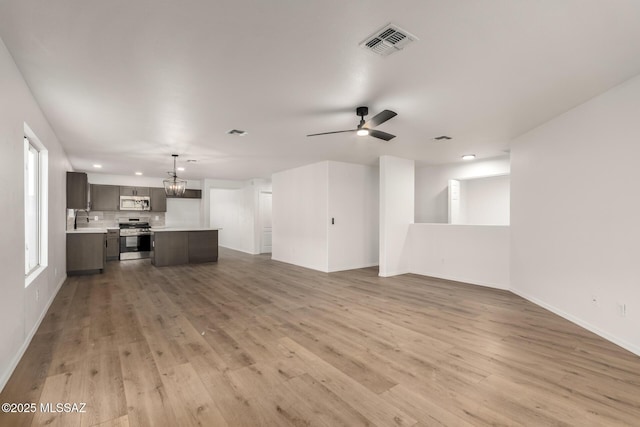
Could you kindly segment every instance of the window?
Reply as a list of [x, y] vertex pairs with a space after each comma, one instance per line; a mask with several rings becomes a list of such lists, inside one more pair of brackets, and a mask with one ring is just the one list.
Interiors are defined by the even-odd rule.
[[47, 151], [41, 143], [25, 124], [24, 149], [24, 198], [25, 220], [25, 265], [26, 287], [46, 267], [47, 263], [47, 160]]

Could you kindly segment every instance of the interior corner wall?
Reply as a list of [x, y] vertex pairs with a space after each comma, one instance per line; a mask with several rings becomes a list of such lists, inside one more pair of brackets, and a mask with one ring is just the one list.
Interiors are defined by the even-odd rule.
[[414, 223], [415, 169], [414, 161], [390, 156], [381, 156], [380, 161], [380, 212], [379, 237], [380, 241], [379, 254], [379, 276], [386, 277], [409, 273], [409, 252], [408, 232], [410, 224]]
[[494, 176], [460, 181], [464, 187], [464, 195], [466, 215], [466, 224], [475, 225], [510, 225], [510, 175]]
[[211, 205], [210, 212], [210, 227], [223, 229], [219, 232], [219, 245], [228, 248], [251, 254], [257, 254], [254, 241], [255, 229], [255, 223], [254, 219], [256, 215], [255, 208], [253, 186], [247, 186], [237, 189], [210, 189], [210, 201]]
[[508, 155], [495, 158], [456, 163], [444, 165], [415, 167], [415, 223], [448, 223], [448, 183], [449, 179], [464, 180], [475, 178], [510, 174], [510, 160]]
[[328, 162], [325, 161], [273, 174], [272, 179], [272, 259], [321, 271], [328, 272]]
[[[514, 292], [640, 355], [640, 263], [638, 259], [640, 236], [640, 199], [637, 195], [637, 186], [640, 181], [640, 168], [637, 160], [640, 156], [640, 119], [640, 77], [636, 77], [533, 130], [513, 141], [511, 153], [511, 285]], [[621, 313], [621, 304], [626, 304], [626, 316]]]
[[[0, 270], [2, 277], [0, 285], [0, 388], [3, 388], [26, 348], [66, 276], [66, 217], [66, 173], [71, 167], [65, 153], [4, 44], [0, 39], [0, 130], [0, 179], [9, 185], [3, 185], [0, 190], [5, 225], [0, 242]], [[48, 265], [30, 285], [25, 288], [24, 257], [25, 230], [24, 225], [23, 139], [25, 122], [48, 150]]]
[[331, 161], [328, 166], [328, 198], [328, 271], [337, 271], [368, 267], [378, 265], [379, 247], [378, 231], [379, 225], [379, 176], [378, 167]]

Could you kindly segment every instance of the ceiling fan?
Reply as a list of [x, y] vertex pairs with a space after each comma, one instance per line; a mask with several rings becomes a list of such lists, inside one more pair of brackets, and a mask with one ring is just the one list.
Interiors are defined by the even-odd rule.
[[387, 141], [392, 139], [396, 136], [385, 132], [373, 129], [372, 128], [381, 124], [389, 120], [398, 114], [390, 110], [385, 110], [376, 115], [365, 123], [364, 117], [368, 115], [368, 107], [361, 106], [356, 108], [356, 115], [360, 117], [360, 121], [356, 129], [320, 133], [307, 135], [308, 136], [315, 136], [339, 133], [355, 132], [360, 136], [367, 136], [367, 135]]

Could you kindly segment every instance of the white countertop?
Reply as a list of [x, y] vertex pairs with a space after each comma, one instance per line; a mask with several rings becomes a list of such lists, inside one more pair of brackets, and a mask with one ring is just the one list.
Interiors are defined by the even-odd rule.
[[107, 228], [77, 228], [79, 229], [71, 230], [67, 230], [66, 233], [69, 234], [101, 234], [99, 233], [106, 234], [107, 232]]
[[221, 230], [220, 228], [200, 227], [197, 226], [193, 227], [152, 227], [151, 230], [153, 232], [166, 232], [187, 231], [214, 231]]

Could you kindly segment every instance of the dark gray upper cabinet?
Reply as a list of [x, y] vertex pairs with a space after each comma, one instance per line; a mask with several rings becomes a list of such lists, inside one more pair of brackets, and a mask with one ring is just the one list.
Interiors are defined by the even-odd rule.
[[119, 204], [120, 186], [106, 185], [90, 184], [90, 210], [95, 211], [115, 211], [119, 210]]
[[66, 188], [67, 192], [67, 209], [87, 209], [88, 205], [88, 182], [86, 173], [78, 172], [67, 172]]
[[200, 199], [201, 197], [202, 190], [196, 189], [186, 189], [184, 195], [180, 197], [174, 196], [166, 196], [169, 198], [193, 198]]
[[148, 196], [150, 195], [150, 191], [149, 187], [140, 187], [124, 186], [120, 186], [120, 195], [123, 196]]
[[153, 188], [149, 188], [150, 192], [150, 210], [156, 212], [166, 212], [167, 208], [165, 188], [155, 188], [151, 187]]

